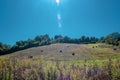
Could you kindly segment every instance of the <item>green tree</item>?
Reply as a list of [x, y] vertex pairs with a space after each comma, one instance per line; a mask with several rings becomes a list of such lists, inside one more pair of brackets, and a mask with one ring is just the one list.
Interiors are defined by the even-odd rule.
[[56, 43], [63, 43], [64, 41], [64, 40], [63, 36], [59, 35], [55, 35], [54, 39]]
[[70, 43], [71, 38], [67, 36], [66, 36], [63, 38], [64, 42], [65, 43]]
[[99, 42], [104, 43], [105, 41], [105, 37], [101, 37], [99, 40]]
[[117, 32], [113, 32], [115, 33], [110, 34], [105, 37], [105, 42], [108, 44], [110, 44], [118, 46], [119, 44], [120, 38], [120, 34]]
[[0, 43], [0, 55], [5, 54], [9, 53], [8, 52], [8, 49], [9, 51], [11, 47], [9, 46], [11, 45], [3, 44], [1, 41]]

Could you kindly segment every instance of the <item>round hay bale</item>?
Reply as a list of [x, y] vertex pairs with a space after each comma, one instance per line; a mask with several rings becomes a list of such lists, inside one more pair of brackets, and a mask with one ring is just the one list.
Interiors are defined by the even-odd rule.
[[62, 53], [64, 51], [61, 50], [58, 52]]
[[32, 56], [28, 56], [28, 58], [32, 59], [34, 57]]
[[69, 48], [71, 46], [66, 46]]
[[115, 51], [118, 49], [116, 48], [112, 49]]
[[43, 52], [43, 50], [40, 51]]
[[75, 53], [73, 51], [72, 55], [75, 56]]

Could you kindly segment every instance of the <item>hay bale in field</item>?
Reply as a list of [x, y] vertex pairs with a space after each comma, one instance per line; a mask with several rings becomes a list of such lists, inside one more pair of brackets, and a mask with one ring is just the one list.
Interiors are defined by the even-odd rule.
[[116, 48], [112, 49], [115, 51], [118, 49]]
[[32, 56], [28, 56], [29, 59], [32, 59], [34, 57]]
[[62, 53], [64, 51], [61, 50], [58, 52]]
[[75, 56], [75, 53], [73, 51], [72, 55]]
[[113, 50], [115, 51], [119, 48], [117, 46], [113, 46]]
[[43, 52], [43, 50], [40, 51]]
[[69, 48], [71, 46], [66, 46]]

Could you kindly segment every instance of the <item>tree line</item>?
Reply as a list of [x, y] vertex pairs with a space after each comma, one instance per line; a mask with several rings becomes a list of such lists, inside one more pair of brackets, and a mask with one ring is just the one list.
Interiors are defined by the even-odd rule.
[[8, 54], [11, 53], [22, 50], [27, 49], [33, 47], [35, 47], [47, 45], [58, 43], [70, 43], [79, 44], [83, 44], [98, 43], [106, 43], [112, 45], [119, 46], [120, 44], [120, 33], [116, 32], [112, 33], [107, 35], [107, 36], [99, 38], [94, 37], [82, 36], [79, 38], [71, 38], [67, 36], [57, 35], [54, 36], [54, 38], [50, 38], [48, 34], [37, 36], [33, 39], [30, 39], [23, 41], [24, 40], [18, 41], [14, 44], [16, 45], [11, 46], [6, 44], [2, 44], [4, 43], [0, 42], [0, 55]]

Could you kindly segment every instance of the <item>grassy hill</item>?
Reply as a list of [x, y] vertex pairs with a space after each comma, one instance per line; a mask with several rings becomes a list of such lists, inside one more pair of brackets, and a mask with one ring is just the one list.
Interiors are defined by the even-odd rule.
[[51, 45], [39, 47], [36, 47], [20, 51], [10, 54], [8, 55], [12, 56], [21, 57], [33, 56], [33, 57], [42, 55], [43, 56], [45, 60], [81, 60], [86, 58], [89, 59], [104, 59], [112, 57], [112, 58], [117, 59], [120, 57], [120, 49], [119, 47], [115, 47], [110, 45], [104, 44], [51, 44]]
[[0, 56], [0, 80], [120, 80], [120, 48], [118, 47], [105, 44], [51, 44], [51, 45], [39, 47], [30, 48], [25, 50], [18, 51], [11, 54]]

